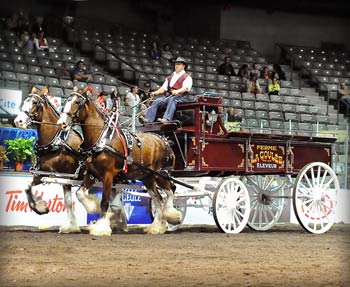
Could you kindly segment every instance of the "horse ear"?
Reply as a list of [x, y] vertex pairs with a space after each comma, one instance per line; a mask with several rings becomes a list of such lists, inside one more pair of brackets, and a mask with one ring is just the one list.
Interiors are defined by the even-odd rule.
[[40, 96], [42, 96], [48, 93], [48, 88], [47, 87], [43, 87], [39, 95]]
[[34, 85], [31, 90], [31, 94], [35, 94], [37, 90], [37, 89]]

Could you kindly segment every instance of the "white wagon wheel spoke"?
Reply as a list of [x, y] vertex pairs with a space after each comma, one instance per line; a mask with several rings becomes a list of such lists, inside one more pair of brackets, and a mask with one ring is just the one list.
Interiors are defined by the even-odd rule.
[[336, 196], [339, 189], [339, 183], [336, 175], [332, 169], [327, 164], [320, 162], [315, 162], [307, 165], [299, 172], [293, 190], [293, 207], [297, 219], [303, 228], [309, 232], [317, 234], [323, 233], [329, 230], [334, 223], [335, 218], [335, 214], [334, 210], [337, 203]]
[[217, 225], [223, 232], [230, 233], [238, 233], [243, 230], [247, 223], [250, 211], [250, 200], [249, 196], [248, 191], [242, 181], [237, 178], [233, 177], [229, 177], [222, 180], [214, 194], [213, 199], [213, 213], [214, 219]]
[[[251, 201], [251, 213], [248, 222], [248, 226], [254, 230], [263, 231], [270, 229], [277, 222], [281, 215], [283, 210], [284, 200], [282, 197], [284, 194], [284, 182], [277, 176], [264, 176], [259, 175], [255, 176], [247, 176], [247, 187], [250, 193]], [[273, 197], [278, 196], [280, 197]]]

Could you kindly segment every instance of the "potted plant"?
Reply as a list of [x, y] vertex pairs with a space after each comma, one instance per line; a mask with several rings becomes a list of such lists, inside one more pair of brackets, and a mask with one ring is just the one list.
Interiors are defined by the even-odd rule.
[[1, 145], [0, 146], [0, 170], [4, 169], [3, 168], [3, 166], [4, 162], [8, 162], [9, 160], [7, 156], [5, 147]]
[[23, 169], [23, 163], [28, 160], [32, 163], [33, 163], [35, 156], [34, 148], [35, 142], [36, 141], [34, 137], [31, 137], [27, 139], [21, 137], [10, 140], [6, 140], [4, 141], [7, 146], [7, 155], [12, 155], [13, 158], [15, 162], [15, 170], [18, 171]]

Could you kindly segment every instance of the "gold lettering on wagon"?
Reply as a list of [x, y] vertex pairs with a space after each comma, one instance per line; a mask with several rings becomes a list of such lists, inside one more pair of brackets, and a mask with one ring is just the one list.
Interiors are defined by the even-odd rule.
[[328, 148], [324, 148], [324, 149], [327, 153], [328, 157], [330, 156], [330, 149]]
[[202, 159], [202, 166], [204, 167], [208, 167], [209, 165], [205, 162], [204, 157], [200, 158]]
[[285, 152], [284, 148], [280, 146], [270, 145], [256, 145], [254, 156], [254, 157], [251, 162], [257, 168], [272, 169], [283, 168], [284, 166], [284, 158]]

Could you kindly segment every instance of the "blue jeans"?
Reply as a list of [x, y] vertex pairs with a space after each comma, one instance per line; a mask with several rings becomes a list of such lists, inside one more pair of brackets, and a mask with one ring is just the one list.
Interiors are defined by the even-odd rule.
[[159, 106], [163, 104], [167, 104], [166, 110], [163, 117], [164, 118], [170, 121], [172, 120], [175, 112], [177, 103], [180, 103], [188, 101], [187, 97], [185, 96], [175, 96], [167, 97], [163, 96], [158, 98], [153, 101], [151, 106], [148, 109], [145, 114], [145, 118], [149, 121], [154, 123], [155, 119], [158, 109]]

